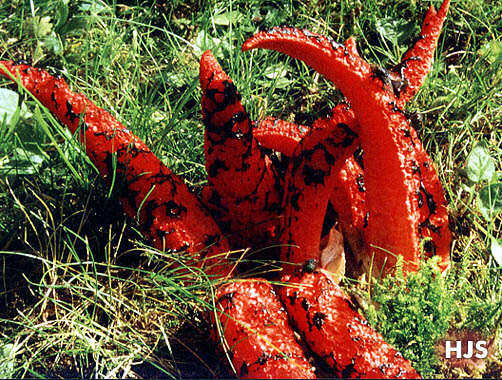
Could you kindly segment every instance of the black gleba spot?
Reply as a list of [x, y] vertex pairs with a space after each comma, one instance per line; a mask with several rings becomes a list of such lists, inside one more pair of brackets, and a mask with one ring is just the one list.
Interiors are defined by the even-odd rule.
[[241, 378], [247, 376], [248, 372], [248, 366], [246, 362], [243, 362], [243, 363], [240, 369], [240, 376]]
[[320, 312], [316, 312], [313, 317], [313, 323], [315, 327], [319, 330], [320, 330], [324, 322], [325, 317], [326, 319], [326, 314]]
[[172, 200], [169, 201], [164, 203], [164, 204], [166, 208], [166, 214], [167, 216], [176, 217], [180, 216], [181, 213], [186, 213], [187, 210], [186, 207], [182, 206], [178, 204]]

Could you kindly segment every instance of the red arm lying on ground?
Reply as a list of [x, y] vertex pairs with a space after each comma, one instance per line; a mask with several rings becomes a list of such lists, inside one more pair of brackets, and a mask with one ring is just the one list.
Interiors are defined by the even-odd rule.
[[225, 342], [228, 348], [233, 365], [239, 378], [315, 378], [314, 369], [305, 357], [302, 349], [295, 339], [294, 333], [289, 323], [287, 315], [276, 295], [271, 284], [265, 280], [242, 280], [223, 285], [217, 290], [216, 301], [217, 313]]
[[322, 270], [308, 271], [304, 270], [284, 278], [286, 285], [278, 287], [279, 296], [285, 305], [290, 317], [313, 351], [326, 361], [331, 368], [335, 371], [335, 375], [344, 378], [419, 378], [420, 376], [411, 366], [410, 362], [402, 357], [400, 353], [382, 339], [380, 334], [374, 331], [363, 317], [357, 313], [349, 298], [343, 293], [329, 272]]
[[104, 178], [111, 182], [116, 167], [116, 183], [120, 188], [120, 195], [123, 206], [128, 215], [135, 218], [139, 212], [139, 222], [142, 229], [151, 239], [156, 248], [189, 252], [198, 260], [207, 259], [206, 263], [198, 262], [207, 268], [208, 273], [227, 275], [231, 267], [222, 260], [213, 258], [230, 250], [228, 244], [221, 234], [219, 228], [179, 177], [173, 174], [148, 148], [139, 138], [134, 135], [108, 113], [95, 105], [83, 95], [72, 92], [62, 78], [56, 78], [45, 71], [22, 63], [18, 64], [7, 61], [0, 61], [9, 73], [4, 72], [0, 65], [0, 74], [8, 78], [18, 77], [25, 88], [32, 94], [73, 133], [77, 132], [90, 158]]

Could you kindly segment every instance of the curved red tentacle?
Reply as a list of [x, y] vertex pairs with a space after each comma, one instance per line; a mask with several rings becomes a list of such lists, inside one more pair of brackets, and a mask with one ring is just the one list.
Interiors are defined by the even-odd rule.
[[401, 107], [414, 96], [422, 85], [431, 68], [434, 56], [435, 49], [445, 20], [448, 12], [450, 0], [444, 0], [439, 10], [437, 12], [432, 5], [426, 14], [420, 34], [413, 46], [403, 55], [401, 62], [390, 70], [397, 75], [403, 88], [399, 87], [397, 105]]
[[[314, 124], [310, 133], [304, 137], [296, 149], [292, 158], [286, 183], [286, 192], [284, 202], [284, 211], [283, 226], [280, 240], [284, 245], [281, 250], [281, 260], [293, 263], [301, 263], [310, 259], [318, 259], [320, 254], [321, 234], [328, 201], [334, 185], [339, 170], [348, 156], [352, 154], [357, 146], [354, 142], [357, 136], [346, 123], [338, 123], [336, 119], [319, 119]], [[282, 265], [289, 272], [294, 267]]]
[[139, 214], [139, 222], [142, 229], [151, 240], [156, 248], [184, 251], [203, 261], [208, 273], [227, 275], [232, 267], [216, 257], [229, 250], [227, 241], [221, 238], [220, 229], [180, 178], [172, 173], [148, 148], [138, 137], [133, 134], [107, 112], [94, 104], [83, 95], [72, 92], [64, 80], [53, 76], [44, 70], [24, 64], [17, 64], [7, 61], [0, 62], [7, 69], [10, 75], [0, 69], [0, 74], [6, 77], [18, 77], [25, 88], [30, 92], [73, 133], [79, 131], [81, 141], [85, 146], [87, 154], [105, 179], [110, 181], [115, 173], [116, 183], [120, 184], [120, 199], [126, 213], [135, 219]]
[[[419, 208], [423, 207], [419, 193], [422, 180], [414, 171], [416, 160], [410, 160], [410, 152], [415, 152], [420, 144], [402, 111], [397, 106], [397, 100], [391, 88], [370, 65], [359, 57], [349, 53], [347, 48], [325, 37], [306, 31], [289, 28], [276, 28], [269, 32], [258, 33], [243, 44], [243, 51], [255, 48], [266, 48], [276, 50], [302, 60], [336, 84], [351, 103], [361, 126], [360, 136], [365, 155], [365, 181], [367, 185], [367, 204], [370, 211], [368, 227], [365, 231], [365, 241], [373, 247], [374, 263], [378, 273], [385, 264], [389, 270], [396, 263], [396, 255], [404, 255], [406, 270], [416, 269], [420, 256], [420, 238], [424, 236]], [[442, 192], [432, 194], [432, 189], [425, 189], [432, 204], [431, 216], [439, 215], [436, 219], [443, 224], [431, 226], [433, 240], [429, 244], [444, 260], [449, 256], [449, 251], [437, 252], [438, 244], [434, 241], [445, 236], [449, 239], [446, 204]], [[433, 178], [427, 179], [431, 183], [438, 183], [437, 188], [442, 188], [436, 175], [432, 171]], [[428, 159], [426, 166], [432, 165]]]
[[[363, 170], [353, 156], [349, 156], [346, 161], [341, 167], [333, 188], [333, 192], [330, 196], [330, 201], [334, 205], [340, 220], [352, 225], [358, 229], [362, 229], [367, 220], [364, 196], [365, 189], [364, 185]], [[267, 117], [255, 127], [255, 136], [261, 145], [279, 152], [289, 157], [293, 156], [295, 150], [303, 138], [307, 136], [311, 128], [271, 117]], [[337, 124], [344, 124], [356, 134], [359, 129], [359, 125], [351, 108], [344, 104], [340, 104], [331, 111], [330, 122]], [[353, 144], [360, 145], [357, 137]]]
[[230, 354], [231, 360], [239, 378], [268, 378], [272, 379], [289, 378], [315, 378], [314, 368], [305, 357], [302, 349], [295, 339], [295, 334], [290, 324], [286, 313], [275, 293], [270, 282], [263, 280], [244, 280], [223, 285], [219, 287], [216, 296], [216, 305], [217, 315], [221, 324], [221, 331], [218, 337], [222, 336]]
[[[309, 132], [311, 128], [308, 126], [302, 125], [271, 117], [268, 117], [258, 122], [253, 131], [255, 137], [261, 145], [269, 149], [272, 149], [286, 155], [291, 158], [296, 147], [300, 142]], [[348, 111], [344, 105], [340, 105], [331, 110], [332, 117], [339, 119], [347, 112], [347, 121], [339, 120], [336, 122], [344, 122], [349, 125], [350, 123], [352, 129], [357, 133], [358, 125], [352, 121], [355, 117], [351, 111]], [[355, 38], [351, 37], [344, 42], [348, 52], [358, 57], [357, 46]]]
[[[365, 198], [364, 172], [353, 156], [349, 155], [343, 164], [332, 169], [334, 178], [325, 183], [334, 184], [328, 196], [331, 203], [338, 216], [344, 235], [357, 257], [364, 259], [365, 250], [362, 233], [368, 222], [368, 211]], [[291, 158], [300, 141], [307, 136], [310, 129], [309, 127], [299, 126], [294, 123], [268, 117], [260, 122], [255, 129], [255, 136], [260, 143], [267, 148], [278, 151]], [[337, 124], [344, 124], [351, 130], [355, 132], [360, 129], [358, 123], [351, 109], [346, 104], [339, 104], [331, 112], [330, 122]], [[356, 136], [353, 146], [359, 146], [359, 140]], [[308, 226], [313, 219], [306, 221], [301, 218]], [[323, 193], [316, 192], [316, 197], [321, 197]], [[319, 221], [323, 220], [324, 215], [319, 215]], [[323, 203], [320, 207], [319, 212], [325, 207]], [[320, 127], [322, 123], [318, 122], [316, 127]], [[307, 218], [312, 218], [310, 212]], [[350, 153], [345, 151], [344, 155]]]
[[[362, 232], [368, 222], [368, 211], [366, 206], [363, 168], [356, 161], [353, 155], [349, 155], [344, 163], [333, 168], [331, 174], [334, 178], [327, 180], [326, 184], [333, 186], [328, 196], [333, 207], [336, 212], [345, 237], [358, 258], [365, 259], [365, 250]], [[288, 157], [292, 157], [296, 148], [307, 135], [311, 128], [269, 117], [260, 122], [255, 129], [255, 136], [262, 146], [280, 152]], [[345, 125], [354, 132], [358, 130], [359, 126], [351, 109], [346, 104], [340, 104], [331, 111], [330, 122]], [[299, 223], [312, 226], [312, 222], [316, 217], [308, 212], [306, 218], [299, 218]], [[318, 202], [318, 213], [318, 221], [324, 221], [323, 209], [325, 210], [324, 202]], [[308, 236], [318, 236], [308, 229], [299, 227]], [[316, 191], [314, 196], [319, 198], [325, 195], [323, 191]], [[359, 139], [355, 136], [354, 147], [359, 146]], [[316, 237], [311, 244], [313, 249], [317, 244]], [[314, 255], [310, 254], [300, 258], [300, 260]], [[317, 122], [316, 127], [320, 127], [323, 122]], [[319, 225], [314, 223], [317, 232]], [[341, 154], [347, 156], [350, 151]], [[297, 240], [292, 238], [291, 242]], [[295, 245], [299, 244], [298, 240]]]
[[207, 51], [201, 56], [200, 81], [203, 93], [202, 102], [202, 110], [205, 127], [205, 153], [208, 176], [208, 186], [204, 189], [203, 198], [205, 203], [226, 232], [232, 232], [229, 238], [235, 245], [241, 247], [255, 244], [256, 241], [269, 240], [269, 236], [275, 233], [275, 226], [278, 222], [279, 208], [279, 195], [274, 186], [274, 177], [267, 165], [265, 155], [258, 147], [258, 143], [254, 137], [251, 122], [247, 113], [241, 103], [241, 97], [232, 81], [223, 71], [211, 53]]
[[[373, 93], [372, 89], [378, 87], [371, 78], [372, 72], [370, 65], [358, 56], [351, 54], [347, 47], [329, 38], [309, 31], [286, 27], [276, 27], [267, 32], [259, 32], [243, 43], [242, 51], [258, 48], [262, 48], [274, 50], [284, 53], [292, 57], [303, 61], [337, 85], [345, 96], [350, 100], [355, 99], [366, 92]], [[361, 87], [369, 85], [363, 93]], [[365, 100], [360, 98], [360, 102]]]
[[364, 261], [366, 251], [364, 244], [363, 232], [368, 224], [369, 212], [366, 203], [366, 187], [364, 181], [364, 173], [362, 168], [353, 156], [349, 156], [345, 161], [343, 166], [338, 173], [330, 197], [330, 202], [337, 213], [339, 221], [344, 237], [351, 247], [353, 252], [360, 260]]
[[381, 335], [371, 328], [363, 316], [356, 312], [353, 304], [340, 288], [329, 272], [322, 270], [318, 270], [308, 273], [303, 271], [282, 279], [288, 284], [278, 287], [278, 293], [289, 315], [312, 350], [328, 363], [337, 376], [344, 378], [420, 378], [420, 376], [395, 348], [384, 341]]

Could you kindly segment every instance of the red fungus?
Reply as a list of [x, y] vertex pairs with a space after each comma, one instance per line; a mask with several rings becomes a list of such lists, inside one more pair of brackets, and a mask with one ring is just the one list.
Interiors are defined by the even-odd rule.
[[[405, 55], [402, 62], [389, 71], [369, 65], [358, 56], [355, 39], [350, 38], [342, 45], [322, 36], [303, 30], [277, 27], [268, 33], [260, 33], [246, 42], [242, 50], [260, 47], [278, 50], [305, 61], [338, 85], [353, 106], [340, 105], [333, 110], [331, 118], [317, 120], [311, 128], [268, 118], [254, 128], [241, 103], [238, 91], [210, 53], [206, 51], [201, 60], [200, 80], [203, 93], [202, 110], [206, 127], [205, 149], [208, 185], [203, 192], [206, 205], [237, 247], [270, 243], [275, 239], [284, 244], [282, 259], [296, 263], [318, 258], [322, 225], [329, 197], [337, 205], [342, 224], [363, 232], [366, 243], [379, 246], [374, 251], [377, 267], [396, 260], [378, 248], [405, 255], [407, 269], [413, 269], [419, 257], [419, 239], [427, 238], [426, 253], [441, 255], [446, 266], [451, 236], [447, 228], [448, 221], [442, 189], [433, 165], [400, 108], [415, 94], [430, 68], [436, 43], [450, 3], [445, 0], [437, 14], [432, 7], [426, 15], [420, 38]], [[287, 314], [312, 349], [333, 368], [337, 375], [351, 377], [419, 377], [417, 373], [406, 360], [366, 323], [327, 272], [306, 266], [303, 271], [284, 278], [291, 285], [278, 287], [286, 312], [267, 280], [247, 280], [225, 284], [217, 290], [216, 315], [221, 322], [220, 337], [225, 340], [238, 375], [246, 378], [315, 377], [314, 368], [306, 358], [288, 319]], [[142, 228], [159, 249], [186, 250], [198, 259], [206, 259], [206, 272], [226, 276], [232, 267], [217, 256], [230, 249], [215, 222], [181, 180], [162, 164], [142, 142], [109, 114], [80, 94], [74, 94], [63, 80], [28, 65], [1, 62], [10, 74], [1, 70], [3, 76], [17, 75], [28, 90], [74, 133], [78, 132], [92, 161], [107, 180], [116, 174], [124, 186], [120, 196], [126, 212], [133, 217], [138, 213]], [[364, 150], [364, 173], [352, 154], [360, 142]], [[289, 157], [284, 162], [273, 161], [270, 148]]]
[[[284, 245], [281, 251], [281, 260], [286, 262], [301, 263], [310, 259], [319, 259], [322, 228], [329, 198], [336, 180], [339, 169], [344, 163], [346, 158], [352, 154], [356, 146], [353, 142], [358, 137], [347, 124], [338, 122], [338, 118], [318, 119], [312, 127], [311, 131], [301, 141], [295, 150], [286, 176], [284, 206], [284, 215], [280, 240]], [[283, 266], [288, 272], [293, 266]]]
[[288, 317], [276, 295], [271, 284], [265, 280], [245, 280], [222, 285], [218, 290], [216, 296], [216, 308], [221, 328], [221, 332], [230, 355], [232, 362], [239, 378], [315, 378], [314, 369], [305, 357], [302, 349], [295, 339], [294, 333], [288, 321]]
[[231, 79], [223, 71], [211, 53], [207, 51], [202, 55], [200, 69], [200, 82], [203, 93], [202, 102], [202, 113], [205, 126], [205, 153], [208, 176], [208, 184], [203, 193], [204, 201], [226, 233], [230, 233], [229, 238], [236, 246], [252, 245], [264, 240], [277, 222], [277, 207], [279, 200], [276, 192], [273, 188], [273, 177], [266, 164], [263, 152], [259, 149], [254, 138], [250, 118], [241, 103], [241, 97]]
[[[427, 171], [429, 176], [425, 182], [420, 170], [416, 171], [417, 163], [428, 169], [433, 166], [402, 111], [397, 106], [398, 100], [387, 78], [382, 78], [379, 71], [354, 54], [355, 48], [339, 44], [330, 39], [307, 31], [290, 28], [275, 28], [268, 32], [258, 33], [244, 43], [243, 50], [262, 48], [277, 50], [304, 61], [336, 84], [351, 103], [360, 125], [360, 138], [364, 153], [366, 200], [369, 212], [369, 224], [364, 233], [366, 244], [372, 248], [369, 254], [378, 273], [385, 265], [388, 271], [394, 266], [398, 253], [404, 256], [406, 270], [416, 269], [420, 256], [421, 238], [430, 238], [426, 245], [431, 254], [435, 253], [441, 256], [445, 265], [449, 258], [449, 246], [450, 236], [446, 206], [440, 182], [434, 169]], [[423, 207], [425, 199], [427, 209]]]
[[311, 128], [307, 126], [300, 125], [271, 117], [268, 117], [258, 122], [254, 130], [254, 135], [258, 142], [263, 146], [286, 155], [286, 156], [291, 157], [301, 140], [307, 135]]
[[444, 0], [437, 13], [433, 6], [430, 7], [425, 17], [420, 34], [414, 44], [403, 56], [400, 63], [391, 69], [394, 78], [397, 83], [398, 100], [397, 107], [403, 107], [405, 103], [413, 97], [422, 85], [431, 68], [435, 50], [441, 31], [449, 9], [450, 0]]
[[220, 259], [229, 248], [218, 227], [180, 178], [172, 173], [148, 148], [142, 141], [128, 130], [109, 113], [95, 105], [83, 95], [72, 92], [64, 80], [50, 75], [47, 71], [24, 64], [17, 64], [7, 61], [0, 61], [9, 73], [0, 68], [0, 74], [8, 78], [18, 77], [25, 88], [56, 116], [60, 122], [67, 126], [72, 133], [78, 133], [87, 153], [103, 177], [110, 181], [115, 174], [121, 187], [120, 196], [125, 212], [134, 219], [139, 213], [139, 222], [142, 229], [149, 237], [157, 249], [168, 249], [190, 253], [206, 267], [206, 271], [210, 274], [228, 275], [231, 267]]
[[345, 378], [420, 378], [419, 374], [413, 369], [409, 361], [405, 359], [397, 350], [383, 340], [382, 336], [373, 330], [365, 319], [358, 313], [350, 300], [341, 290], [329, 272], [322, 270], [303, 270], [283, 279], [287, 284], [278, 287], [278, 293], [285, 306], [290, 317], [312, 350], [323, 359], [334, 370], [336, 375]]

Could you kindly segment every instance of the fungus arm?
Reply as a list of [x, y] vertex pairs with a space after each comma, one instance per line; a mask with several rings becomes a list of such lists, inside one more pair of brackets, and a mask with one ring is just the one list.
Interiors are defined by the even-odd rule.
[[136, 218], [138, 213], [141, 228], [158, 249], [168, 249], [190, 253], [211, 274], [227, 275], [231, 268], [223, 259], [222, 255], [229, 250], [227, 242], [220, 237], [221, 233], [218, 227], [180, 178], [172, 173], [148, 148], [139, 138], [134, 135], [106, 111], [98, 107], [83, 95], [72, 92], [64, 80], [50, 75], [47, 71], [24, 64], [18, 64], [8, 61], [0, 61], [8, 72], [0, 68], [0, 74], [8, 78], [17, 77], [26, 89], [56, 116], [61, 123], [67, 126], [72, 133], [78, 133], [88, 155], [104, 179], [110, 182], [114, 174], [119, 188], [119, 195], [125, 211], [131, 218]]
[[233, 282], [220, 286], [216, 295], [216, 315], [220, 326], [217, 336], [222, 340], [228, 351], [233, 365], [239, 378], [315, 378], [314, 369], [305, 357], [302, 349], [295, 339], [295, 335], [289, 323], [287, 315], [269, 281], [258, 280], [244, 280]]
[[403, 84], [403, 88], [398, 95], [398, 106], [402, 108], [416, 93], [423, 83], [431, 68], [437, 43], [445, 20], [448, 12], [450, 0], [444, 0], [437, 13], [433, 6], [430, 7], [425, 17], [420, 34], [413, 46], [403, 55], [401, 63], [392, 68], [391, 70]]
[[[281, 250], [281, 260], [294, 263], [300, 263], [310, 259], [319, 259], [322, 228], [329, 198], [332, 192], [338, 173], [346, 158], [350, 156], [358, 145], [354, 143], [358, 135], [346, 124], [338, 121], [346, 121], [345, 117], [338, 118], [320, 119], [315, 122], [310, 133], [303, 138], [295, 150], [286, 179], [286, 192], [284, 202], [284, 216], [281, 242], [285, 243]], [[286, 271], [292, 270], [293, 266], [285, 266]]]
[[258, 142], [267, 149], [271, 149], [291, 157], [300, 141], [307, 135], [310, 130], [310, 128], [306, 126], [271, 117], [268, 117], [258, 122], [254, 129], [254, 135]]
[[273, 235], [274, 227], [277, 223], [279, 212], [279, 197], [274, 185], [275, 178], [266, 163], [266, 156], [258, 147], [249, 117], [241, 103], [241, 96], [232, 81], [222, 69], [209, 50], [202, 55], [200, 70], [200, 82], [203, 93], [202, 102], [202, 113], [205, 126], [205, 147], [206, 167], [208, 174], [208, 185], [203, 192], [203, 200], [226, 233], [232, 233], [229, 237], [232, 243], [240, 248], [255, 244], [257, 240], [268, 240], [269, 235]]
[[[307, 31], [290, 28], [275, 28], [268, 32], [259, 33], [246, 41], [242, 49], [263, 48], [276, 50], [302, 60], [335, 83], [350, 102], [361, 127], [359, 133], [364, 153], [365, 181], [367, 189], [366, 197], [369, 214], [369, 224], [364, 234], [366, 243], [371, 250], [367, 255], [374, 258], [374, 267], [379, 272], [385, 265], [387, 270], [393, 269], [397, 255], [404, 255], [406, 270], [417, 269], [420, 256], [420, 239], [424, 236], [421, 219], [423, 215], [423, 202], [418, 194], [421, 180], [414, 172], [416, 160], [410, 158], [410, 152], [415, 152], [421, 145], [403, 113], [397, 106], [397, 99], [392, 90], [371, 66], [359, 57], [351, 54], [348, 48], [327, 38]], [[426, 189], [432, 208], [431, 215], [436, 216], [440, 225], [435, 224], [430, 228], [433, 239], [431, 246], [447, 262], [449, 255], [449, 246], [443, 243], [440, 248], [448, 250], [438, 252], [438, 245], [434, 238], [449, 241], [446, 206], [443, 194]], [[442, 188], [436, 174], [427, 180], [437, 185], [435, 189]], [[423, 164], [431, 167], [430, 160]]]
[[309, 272], [305, 270], [284, 278], [286, 284], [278, 287], [278, 293], [285, 306], [290, 317], [312, 350], [322, 358], [335, 371], [335, 375], [344, 378], [419, 378], [420, 376], [412, 367], [409, 361], [383, 339], [356, 310], [349, 298], [345, 295], [329, 272], [322, 270], [316, 270]]

